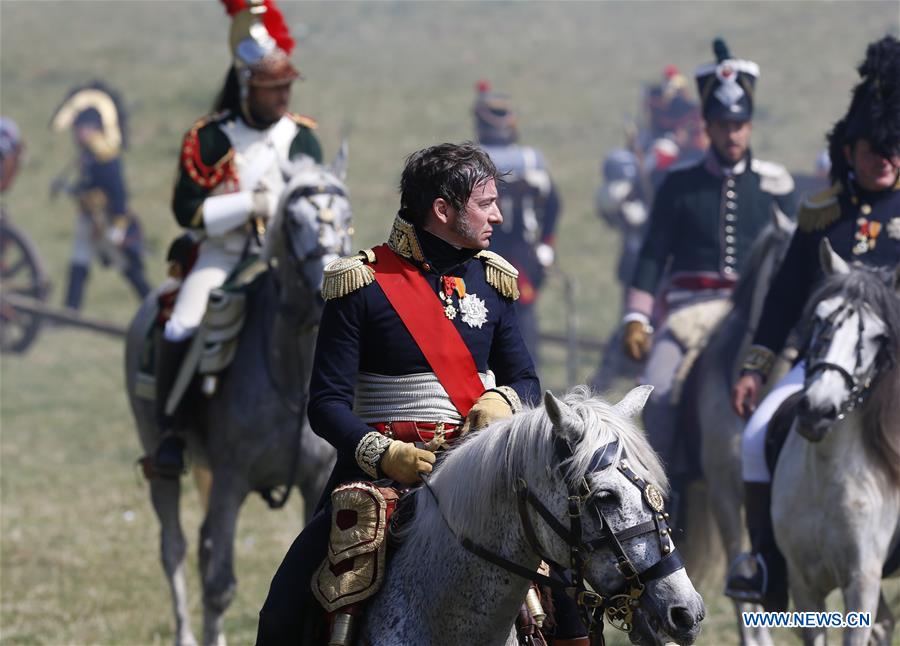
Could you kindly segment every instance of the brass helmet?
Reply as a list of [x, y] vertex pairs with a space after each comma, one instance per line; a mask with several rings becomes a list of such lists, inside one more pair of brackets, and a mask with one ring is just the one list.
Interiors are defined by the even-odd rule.
[[117, 92], [99, 80], [95, 80], [72, 88], [54, 112], [49, 125], [54, 132], [61, 132], [82, 126], [89, 126], [94, 132], [85, 142], [86, 148], [101, 161], [108, 161], [118, 156], [127, 143], [127, 114], [122, 101]]
[[250, 86], [276, 86], [290, 83], [301, 76], [289, 60], [295, 43], [289, 32], [282, 15], [272, 0], [222, 0], [232, 21], [229, 40], [242, 97], [244, 99]]

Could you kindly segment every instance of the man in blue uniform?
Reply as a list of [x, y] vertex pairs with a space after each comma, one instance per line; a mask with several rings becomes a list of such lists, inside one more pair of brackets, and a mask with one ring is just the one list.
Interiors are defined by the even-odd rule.
[[[750, 61], [732, 58], [722, 40], [713, 43], [718, 62], [698, 67], [696, 77], [711, 148], [699, 163], [668, 173], [656, 195], [650, 220], [628, 293], [624, 321], [623, 343], [626, 354], [637, 361], [648, 358], [643, 381], [655, 387], [644, 411], [644, 421], [651, 443], [671, 472], [676, 452], [676, 405], [673, 399], [673, 381], [684, 372], [682, 361], [688, 353], [698, 354], [713, 325], [727, 312], [728, 300], [757, 236], [772, 220], [774, 210], [793, 213], [793, 180], [782, 166], [754, 158], [749, 147], [757, 65]], [[661, 328], [654, 336], [654, 322]]]
[[[328, 265], [322, 294], [327, 300], [321, 322], [310, 387], [308, 413], [312, 429], [337, 447], [338, 459], [325, 494], [341, 483], [387, 478], [405, 485], [420, 483], [419, 472], [431, 472], [437, 450], [463, 434], [539, 401], [540, 390], [533, 364], [519, 331], [515, 306], [517, 271], [503, 258], [487, 250], [496, 229], [504, 222], [498, 204], [496, 167], [482, 150], [471, 144], [443, 144], [414, 153], [407, 160], [401, 181], [401, 206], [386, 244]], [[325, 557], [331, 514], [327, 496], [323, 505], [291, 547], [274, 578], [259, 620], [258, 644], [299, 643], [303, 637], [305, 612], [315, 605], [311, 591], [312, 572]]]
[[71, 129], [76, 144], [78, 177], [70, 187], [57, 180], [52, 187], [53, 193], [63, 187], [77, 200], [79, 211], [69, 269], [65, 303], [66, 307], [76, 310], [80, 309], [93, 258], [96, 253], [105, 266], [114, 265], [123, 275], [138, 297], [142, 298], [151, 290], [144, 275], [143, 258], [143, 237], [138, 220], [128, 208], [122, 156], [126, 141], [126, 115], [118, 95], [99, 81], [74, 88], [55, 112], [50, 127], [58, 133]]
[[770, 516], [771, 478], [765, 459], [765, 435], [769, 420], [784, 400], [802, 388], [805, 364], [801, 361], [770, 391], [757, 410], [758, 394], [792, 329], [798, 326], [806, 301], [823, 276], [818, 257], [821, 239], [827, 238], [835, 252], [848, 262], [895, 267], [900, 261], [900, 41], [890, 35], [868, 46], [866, 60], [857, 68], [862, 79], [853, 92], [849, 110], [828, 135], [832, 187], [805, 200], [798, 215], [798, 228], [766, 297], [761, 318], [733, 395], [734, 409], [742, 416], [752, 415], [743, 434], [743, 470], [747, 526], [757, 567], [753, 577], [733, 575], [725, 592], [738, 599], [761, 603], [771, 610], [784, 609], [787, 601], [786, 565], [776, 545]]
[[495, 229], [491, 245], [493, 250], [508, 260], [519, 271], [518, 284], [520, 295], [517, 306], [522, 335], [532, 356], [537, 360], [538, 338], [538, 325], [535, 307], [538, 294], [543, 284], [547, 270], [554, 262], [554, 238], [561, 206], [556, 188], [550, 176], [543, 155], [537, 149], [519, 144], [518, 120], [507, 95], [491, 91], [487, 83], [483, 81], [478, 84], [478, 96], [473, 110], [478, 141], [497, 167], [502, 180], [498, 185], [500, 207], [503, 214], [503, 223]]

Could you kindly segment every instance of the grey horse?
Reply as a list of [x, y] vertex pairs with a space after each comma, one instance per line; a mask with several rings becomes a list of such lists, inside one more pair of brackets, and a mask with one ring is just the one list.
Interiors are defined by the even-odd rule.
[[[810, 322], [810, 348], [804, 357], [804, 384], [795, 419], [773, 473], [772, 516], [776, 539], [788, 563], [791, 595], [799, 612], [824, 612], [826, 596], [836, 588], [841, 590], [848, 622], [842, 639], [845, 646], [890, 645], [895, 621], [880, 585], [884, 576], [898, 576], [896, 555], [900, 541], [900, 372], [896, 359], [900, 350], [900, 305], [895, 268], [851, 267], [831, 249], [826, 237], [822, 242], [822, 263], [827, 279], [808, 301], [805, 319]], [[802, 630], [803, 644], [822, 646], [826, 643], [825, 625]], [[869, 622], [853, 623], [850, 613], [868, 613]]]
[[[469, 437], [449, 451], [430, 479], [428, 488], [422, 487], [413, 494], [414, 516], [399, 534], [401, 542], [391, 560], [381, 591], [369, 602], [358, 643], [376, 646], [408, 646], [424, 644], [498, 646], [518, 644], [513, 623], [529, 585], [527, 577], [463, 548], [465, 539], [529, 572], [536, 572], [542, 558], [568, 564], [575, 549], [592, 552], [585, 562], [584, 577], [601, 596], [609, 618], [613, 604], [628, 609], [617, 624], [637, 644], [692, 644], [699, 634], [706, 607], [683, 569], [662, 562], [675, 553], [666, 529], [654, 524], [663, 518], [662, 492], [666, 487], [665, 474], [648, 441], [631, 421], [642, 409], [651, 388], [640, 385], [615, 406], [591, 396], [587, 387], [579, 386], [560, 400], [547, 391], [543, 407], [517, 414]], [[528, 534], [516, 499], [525, 486], [544, 509], [530, 515], [533, 533]], [[641, 585], [618, 597], [619, 591], [629, 588], [622, 574], [630, 564], [639, 574]], [[575, 499], [585, 506], [576, 514], [571, 511]], [[572, 516], [582, 519], [578, 531]], [[571, 498], [586, 486], [590, 491]], [[419, 600], [412, 612], [409, 600]]]
[[[675, 524], [680, 531], [680, 543], [685, 546], [685, 561], [692, 579], [700, 580], [721, 562], [719, 547], [714, 538], [718, 532], [728, 565], [741, 553], [744, 533], [741, 512], [743, 505], [743, 489], [741, 475], [741, 438], [745, 423], [731, 408], [731, 390], [736, 380], [740, 362], [752, 339], [770, 283], [785, 253], [796, 224], [776, 210], [772, 222], [760, 235], [754, 245], [746, 269], [732, 295], [732, 309], [718, 326], [693, 366], [684, 386], [679, 414], [679, 434], [694, 438], [684, 444], [694, 449], [699, 440], [700, 455], [687, 455], [688, 474], [669, 473], [680, 496]], [[746, 628], [741, 620], [741, 611], [755, 609], [747, 604], [735, 603], [736, 614], [741, 644], [771, 644], [766, 628]], [[706, 483], [689, 482], [699, 469]]]
[[[269, 267], [247, 299], [246, 317], [232, 365], [221, 375], [216, 393], [207, 401], [187, 400], [186, 438], [198, 482], [209, 484], [206, 513], [200, 532], [199, 558], [203, 595], [203, 644], [223, 644], [222, 619], [236, 592], [233, 545], [238, 514], [244, 499], [253, 491], [268, 492], [280, 488], [283, 496], [296, 484], [302, 492], [308, 519], [321, 493], [334, 460], [334, 449], [310, 430], [305, 413], [307, 392], [322, 301], [320, 294], [324, 266], [332, 259], [350, 252], [351, 212], [343, 181], [346, 153], [340, 154], [330, 170], [305, 161], [284, 169], [287, 184], [279, 202], [278, 215], [269, 229], [264, 255]], [[189, 621], [185, 577], [186, 542], [179, 519], [180, 480], [150, 479], [151, 501], [161, 524], [161, 560], [171, 589], [176, 625], [176, 645], [196, 645]], [[152, 401], [136, 396], [138, 361], [157, 311], [155, 292], [145, 300], [129, 327], [126, 344], [126, 386], [144, 452], [152, 456], [159, 439]]]

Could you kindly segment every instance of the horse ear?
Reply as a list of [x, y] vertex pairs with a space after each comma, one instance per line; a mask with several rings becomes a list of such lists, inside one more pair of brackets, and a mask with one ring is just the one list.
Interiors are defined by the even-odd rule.
[[581, 421], [568, 405], [554, 396], [550, 390], [545, 391], [544, 402], [548, 416], [552, 423], [555, 433], [571, 441], [577, 441], [583, 433], [581, 426]]
[[846, 274], [850, 272], [850, 268], [845, 260], [835, 253], [827, 237], [823, 237], [820, 244], [819, 253], [821, 266], [826, 275]]
[[346, 137], [341, 139], [341, 145], [335, 157], [330, 166], [330, 172], [342, 182], [344, 182], [346, 178], [349, 156], [349, 145]]
[[777, 229], [789, 234], [793, 234], [797, 226], [795, 222], [788, 216], [784, 212], [777, 204], [774, 204], [772, 215], [773, 224]]
[[634, 388], [622, 398], [623, 399], [613, 406], [613, 409], [624, 417], [629, 419], [636, 418], [642, 411], [653, 389], [652, 385], [641, 385]]

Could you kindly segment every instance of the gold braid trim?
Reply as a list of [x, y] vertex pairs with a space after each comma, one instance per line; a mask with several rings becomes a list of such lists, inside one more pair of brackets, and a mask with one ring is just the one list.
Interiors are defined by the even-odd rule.
[[364, 250], [354, 256], [340, 258], [331, 262], [325, 267], [322, 292], [323, 298], [329, 300], [342, 297], [363, 287], [370, 284], [374, 281], [374, 270], [366, 263], [370, 262], [371, 250]]
[[398, 214], [394, 220], [387, 244], [392, 250], [403, 258], [410, 259], [420, 264], [425, 262], [425, 257], [415, 231], [414, 225], [404, 219]]
[[318, 125], [317, 121], [311, 117], [294, 113], [288, 113], [289, 118], [291, 118], [294, 122], [298, 124], [306, 127], [310, 129], [316, 129]]
[[825, 229], [839, 218], [841, 213], [838, 197], [842, 190], [842, 185], [838, 182], [827, 189], [804, 200], [797, 217], [799, 230], [809, 232]]
[[748, 371], [757, 372], [767, 379], [773, 367], [776, 359], [776, 355], [766, 347], [758, 345], [752, 345], [749, 349], [742, 365], [742, 371]]
[[478, 253], [476, 257], [480, 259], [484, 262], [487, 282], [505, 297], [516, 301], [520, 295], [517, 284], [518, 270], [510, 263], [497, 253], [485, 250]]
[[373, 478], [377, 479], [379, 477], [377, 467], [381, 457], [393, 440], [375, 431], [372, 431], [365, 434], [358, 444], [355, 451], [355, 458], [358, 465], [362, 470]]

